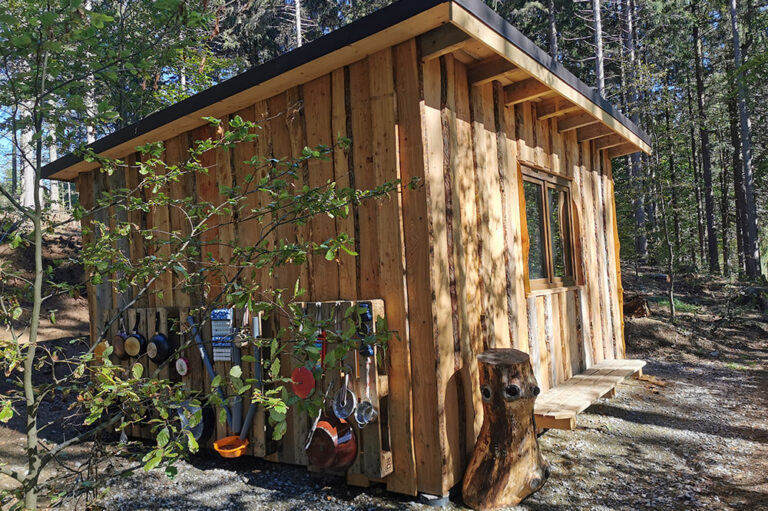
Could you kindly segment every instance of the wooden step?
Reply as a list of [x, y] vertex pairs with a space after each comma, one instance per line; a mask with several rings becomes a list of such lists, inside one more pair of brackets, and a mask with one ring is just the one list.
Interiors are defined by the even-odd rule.
[[633, 376], [638, 377], [642, 375], [642, 369], [647, 363], [642, 360], [605, 360], [576, 375], [557, 386], [542, 394], [537, 398], [534, 409], [537, 427], [548, 429], [575, 429], [575, 416], [602, 397], [614, 397], [616, 386], [627, 378]]

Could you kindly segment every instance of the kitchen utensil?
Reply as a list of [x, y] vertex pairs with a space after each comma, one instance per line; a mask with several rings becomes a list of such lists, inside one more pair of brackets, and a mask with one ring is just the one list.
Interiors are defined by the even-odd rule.
[[146, 348], [146, 340], [144, 336], [137, 331], [139, 319], [141, 313], [137, 311], [136, 315], [136, 319], [132, 333], [125, 339], [124, 345], [126, 354], [131, 357], [137, 357], [144, 353]]
[[340, 419], [347, 419], [354, 411], [357, 405], [357, 398], [353, 391], [348, 387], [349, 374], [344, 374], [343, 383], [341, 387], [334, 397], [332, 404], [334, 415]]
[[[181, 430], [189, 430], [193, 437], [200, 443], [207, 441], [212, 434], [215, 427], [215, 415], [213, 410], [210, 406], [202, 407], [192, 405], [190, 401], [184, 401], [177, 410], [180, 421]], [[193, 427], [190, 427], [190, 417], [202, 410], [201, 421]]]
[[317, 415], [314, 420], [309, 432], [305, 446], [305, 450], [308, 450], [312, 441], [315, 432], [318, 426], [319, 421], [325, 410], [326, 402], [329, 393], [332, 387], [333, 382], [329, 383], [329, 384], [323, 397], [321, 405]]
[[155, 325], [155, 333], [151, 338], [147, 344], [146, 350], [149, 359], [156, 364], [160, 364], [167, 360], [171, 353], [171, 348], [169, 339], [165, 334], [160, 332], [160, 311], [156, 312]]
[[291, 374], [291, 384], [293, 392], [302, 399], [305, 399], [310, 396], [315, 386], [315, 381], [313, 373], [307, 368], [302, 366], [294, 369]]
[[238, 436], [228, 436], [214, 442], [214, 448], [223, 458], [236, 458], [241, 456], [245, 451], [250, 442], [246, 439], [242, 439]]
[[365, 385], [364, 395], [355, 408], [355, 419], [361, 429], [370, 423], [376, 420], [378, 413], [375, 408], [371, 399], [371, 376], [375, 369], [373, 362], [375, 353], [373, 347], [367, 344], [362, 344], [360, 350], [360, 357], [364, 360], [363, 367], [364, 367], [363, 374]]
[[175, 368], [177, 372], [181, 377], [185, 376], [189, 373], [190, 367], [189, 362], [186, 358], [180, 357], [175, 363]]
[[119, 317], [119, 330], [117, 334], [113, 336], [112, 340], [113, 352], [117, 359], [121, 360], [125, 360], [129, 358], [129, 356], [125, 350], [125, 341], [129, 335], [126, 331], [123, 315]]
[[351, 465], [357, 454], [357, 441], [353, 428], [348, 422], [333, 415], [322, 414], [307, 449], [307, 454], [310, 465], [320, 468], [329, 469], [345, 469]]

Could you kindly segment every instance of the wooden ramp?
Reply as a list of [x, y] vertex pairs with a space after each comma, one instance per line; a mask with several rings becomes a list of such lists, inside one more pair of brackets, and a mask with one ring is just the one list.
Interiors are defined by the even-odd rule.
[[625, 379], [631, 376], [642, 376], [642, 369], [647, 363], [642, 360], [605, 360], [593, 366], [584, 372], [574, 376], [563, 383], [543, 393], [537, 398], [534, 410], [537, 428], [550, 429], [575, 429], [575, 416], [587, 408], [601, 397], [612, 397], [615, 393], [615, 387]]

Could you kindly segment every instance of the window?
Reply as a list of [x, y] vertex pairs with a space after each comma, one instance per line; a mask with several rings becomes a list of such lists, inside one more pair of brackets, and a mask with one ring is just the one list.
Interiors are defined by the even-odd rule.
[[530, 289], [538, 289], [570, 285], [574, 283], [573, 254], [570, 201], [570, 183], [565, 179], [526, 167], [522, 167], [525, 214], [528, 240], [527, 266]]

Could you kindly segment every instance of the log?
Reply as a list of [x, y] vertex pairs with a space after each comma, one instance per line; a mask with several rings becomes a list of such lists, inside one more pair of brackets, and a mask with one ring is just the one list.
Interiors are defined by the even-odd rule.
[[540, 453], [533, 417], [534, 402], [540, 391], [533, 373], [528, 354], [514, 349], [491, 349], [478, 356], [481, 395], [483, 400], [484, 420], [471, 460], [466, 471], [463, 483], [463, 496], [465, 504], [473, 508], [482, 510], [514, 506], [543, 486], [550, 474], [549, 465]]

